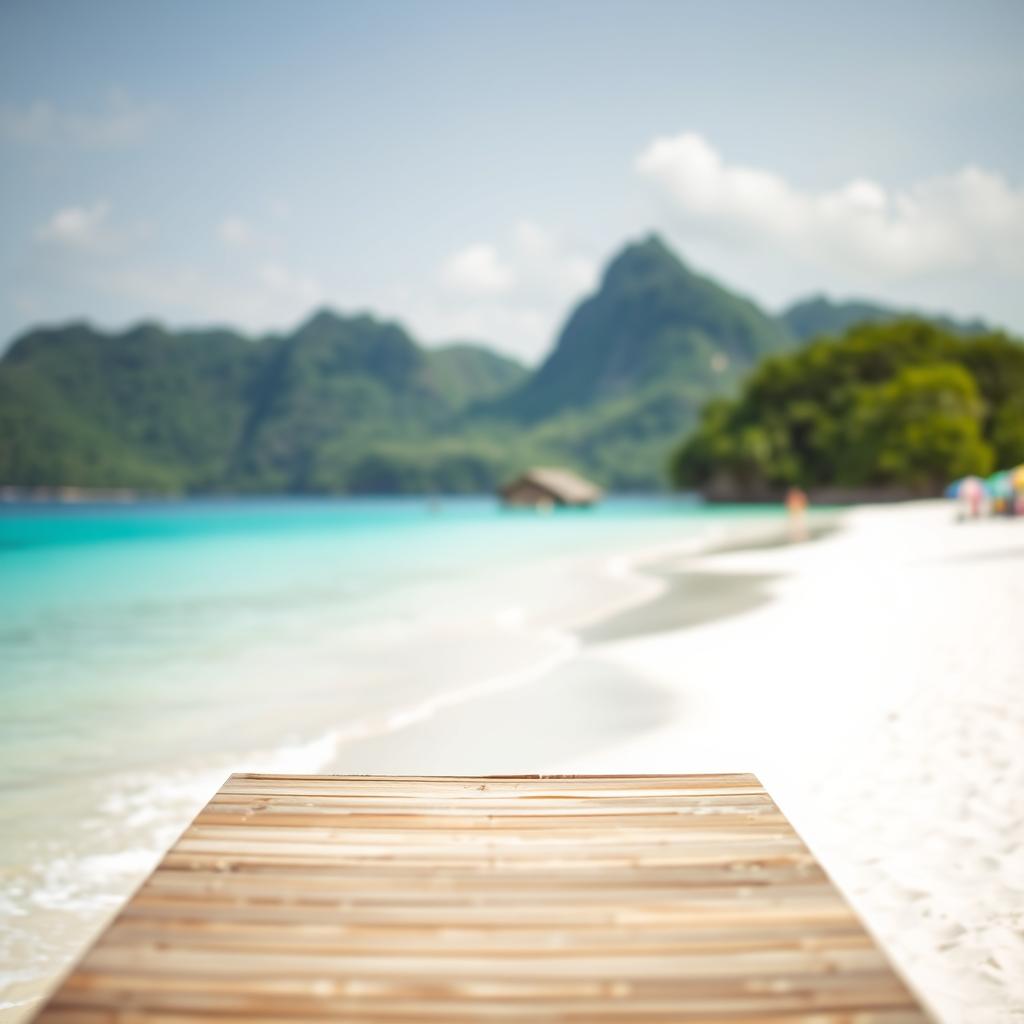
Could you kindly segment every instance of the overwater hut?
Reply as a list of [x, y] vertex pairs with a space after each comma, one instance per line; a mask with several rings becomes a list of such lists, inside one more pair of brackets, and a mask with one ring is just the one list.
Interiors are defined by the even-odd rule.
[[593, 505], [601, 499], [603, 492], [597, 486], [571, 471], [563, 468], [532, 468], [499, 488], [499, 493], [505, 504], [513, 506], [527, 506], [545, 508], [556, 506], [585, 507]]

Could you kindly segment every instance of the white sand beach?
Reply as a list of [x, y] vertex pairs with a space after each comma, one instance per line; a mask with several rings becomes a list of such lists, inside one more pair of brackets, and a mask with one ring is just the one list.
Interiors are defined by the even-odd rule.
[[685, 560], [676, 569], [758, 581], [772, 599], [741, 613], [684, 629], [612, 640], [593, 649], [590, 655], [674, 694], [675, 713], [663, 727], [623, 746], [555, 766], [565, 772], [641, 772], [747, 770], [757, 773], [920, 995], [945, 1024], [1024, 1021], [1024, 605], [1024, 521], [995, 519], [956, 524], [949, 503], [923, 502], [910, 505], [854, 509], [844, 517], [842, 531], [814, 543], [735, 551]]

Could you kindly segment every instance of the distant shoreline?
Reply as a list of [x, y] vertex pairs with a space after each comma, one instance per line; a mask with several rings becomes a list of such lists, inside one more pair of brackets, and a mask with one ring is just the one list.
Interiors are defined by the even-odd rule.
[[[929, 490], [922, 491], [902, 486], [847, 487], [825, 485], [805, 488], [809, 501], [816, 506], [851, 506], [898, 503], [933, 499], [942, 497], [941, 492]], [[709, 504], [768, 504], [784, 502], [788, 488], [745, 489], [728, 485], [710, 485], [699, 491], [702, 500]]]
[[[500, 494], [494, 490], [443, 492], [410, 490], [398, 492], [340, 491], [277, 491], [243, 492], [212, 490], [190, 491], [148, 491], [128, 487], [94, 488], [71, 485], [0, 485], [0, 504], [48, 505], [129, 504], [149, 502], [308, 500], [334, 501], [357, 500], [419, 500], [436, 502], [494, 498], [500, 501]], [[674, 498], [711, 506], [728, 505], [782, 505], [787, 491], [783, 488], [752, 491], [729, 487], [711, 486], [700, 490], [680, 491], [669, 488], [645, 490], [614, 490], [606, 493], [604, 500], [613, 500], [652, 497]], [[890, 504], [939, 498], [940, 494], [919, 492], [909, 488], [893, 487], [846, 488], [826, 486], [806, 489], [812, 506], [850, 507], [859, 505]]]
[[117, 488], [105, 489], [85, 488], [69, 485], [31, 487], [9, 486], [0, 487], [0, 503], [18, 503], [37, 504], [130, 503], [155, 497], [129, 488]]

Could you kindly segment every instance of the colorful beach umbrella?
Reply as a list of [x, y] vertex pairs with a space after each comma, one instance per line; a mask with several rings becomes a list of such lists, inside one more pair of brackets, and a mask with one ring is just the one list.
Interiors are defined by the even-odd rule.
[[985, 484], [978, 476], [967, 476], [951, 485], [956, 487], [955, 497], [962, 499], [969, 499], [981, 497], [985, 490]]
[[1013, 483], [1011, 477], [1011, 471], [1005, 470], [994, 473], [985, 480], [985, 487], [989, 494], [994, 498], [1009, 498], [1013, 493]]

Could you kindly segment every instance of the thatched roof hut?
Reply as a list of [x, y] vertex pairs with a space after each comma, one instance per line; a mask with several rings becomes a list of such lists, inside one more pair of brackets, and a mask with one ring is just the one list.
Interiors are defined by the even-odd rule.
[[583, 507], [592, 505], [601, 499], [603, 492], [597, 486], [569, 470], [560, 468], [532, 468], [499, 488], [499, 494], [507, 505], [540, 507], [565, 506]]

